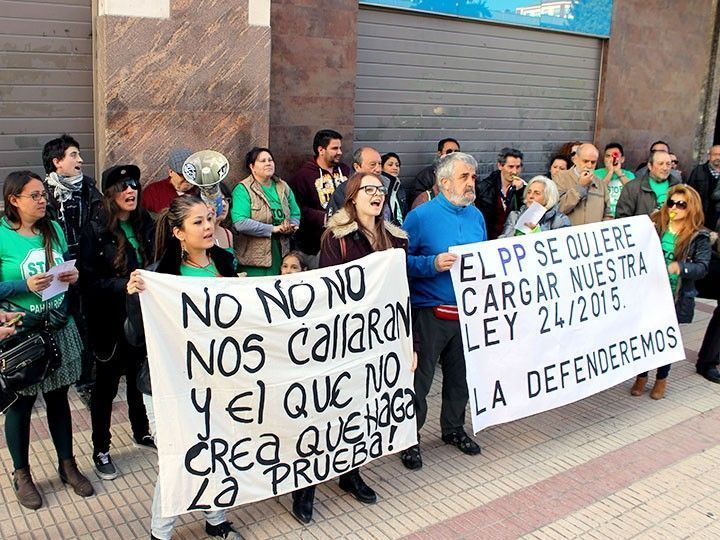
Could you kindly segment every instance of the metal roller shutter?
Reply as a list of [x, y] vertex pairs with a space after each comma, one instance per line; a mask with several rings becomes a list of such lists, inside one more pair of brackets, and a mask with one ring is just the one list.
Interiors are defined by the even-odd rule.
[[524, 176], [546, 172], [549, 156], [563, 143], [573, 140], [592, 140], [595, 119], [602, 41], [596, 38], [388, 10], [360, 8], [358, 29], [358, 68], [356, 86], [354, 142], [356, 146], [372, 145], [382, 152], [395, 151], [402, 157], [402, 178], [409, 178], [432, 161], [438, 140], [450, 136], [459, 140], [464, 151], [471, 153], [481, 162], [480, 172], [484, 174], [494, 169], [495, 155], [502, 146], [514, 146], [525, 152]]
[[43, 144], [66, 131], [80, 142], [86, 174], [94, 175], [93, 96], [92, 16], [91, 0], [0, 0], [0, 182], [12, 170], [29, 168], [42, 175], [44, 171], [41, 156]]

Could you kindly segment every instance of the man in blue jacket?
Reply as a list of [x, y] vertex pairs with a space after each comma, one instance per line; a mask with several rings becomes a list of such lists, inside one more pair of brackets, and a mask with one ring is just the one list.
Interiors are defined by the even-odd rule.
[[[427, 414], [427, 396], [433, 380], [436, 365], [439, 359], [443, 373], [442, 401], [440, 422], [442, 440], [469, 455], [475, 455], [481, 452], [480, 446], [468, 436], [464, 429], [465, 413], [468, 397], [462, 339], [455, 296], [449, 271], [458, 257], [448, 252], [450, 246], [485, 241], [488, 237], [482, 213], [474, 206], [477, 163], [472, 156], [457, 151], [441, 158], [436, 171], [436, 180], [440, 194], [427, 203], [419, 206], [408, 214], [404, 226], [409, 235], [408, 262], [411, 302], [413, 309], [413, 330], [418, 347], [418, 361], [414, 382], [418, 433], [424, 424]], [[401, 453], [402, 463], [409, 469], [419, 469], [423, 464], [418, 444]]]

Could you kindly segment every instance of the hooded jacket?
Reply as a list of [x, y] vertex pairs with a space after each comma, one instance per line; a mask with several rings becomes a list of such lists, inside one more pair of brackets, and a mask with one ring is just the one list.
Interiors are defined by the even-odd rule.
[[324, 229], [326, 217], [326, 209], [338, 184], [347, 180], [350, 171], [348, 167], [341, 163], [331, 171], [321, 168], [314, 159], [304, 163], [288, 183], [293, 190], [302, 216], [301, 224], [296, 234], [296, 241], [300, 250], [307, 254], [314, 255], [319, 251], [321, 237]]

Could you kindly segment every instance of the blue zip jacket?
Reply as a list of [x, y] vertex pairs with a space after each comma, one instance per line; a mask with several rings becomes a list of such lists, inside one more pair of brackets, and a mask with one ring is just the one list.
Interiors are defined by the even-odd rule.
[[434, 260], [438, 254], [447, 252], [450, 246], [473, 243], [488, 240], [485, 222], [481, 213], [473, 204], [463, 207], [453, 205], [442, 193], [433, 199], [417, 207], [408, 214], [403, 225], [409, 236], [407, 264], [410, 288], [411, 304], [415, 307], [431, 307], [441, 305], [457, 305], [449, 271], [439, 273], [435, 268]]

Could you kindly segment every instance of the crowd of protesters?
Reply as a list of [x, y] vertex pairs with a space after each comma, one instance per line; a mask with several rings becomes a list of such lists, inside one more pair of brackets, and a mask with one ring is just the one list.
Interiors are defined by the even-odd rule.
[[[471, 456], [481, 453], [480, 445], [464, 431], [468, 395], [458, 313], [449, 272], [457, 257], [448, 251], [453, 246], [637, 215], [649, 215], [660, 239], [679, 323], [692, 321], [695, 296], [718, 299], [717, 231], [720, 214], [720, 145], [710, 148], [707, 162], [695, 168], [684, 182], [667, 142], [657, 141], [634, 173], [626, 168], [622, 144], [608, 143], [602, 155], [592, 143], [570, 142], [548, 161], [548, 174], [523, 179], [523, 151], [510, 147], [499, 150], [493, 173], [478, 180], [478, 164], [453, 137], [438, 141], [436, 159], [414, 177], [400, 181], [401, 157], [391, 149], [357, 148], [349, 168], [342, 161], [342, 134], [328, 128], [317, 132], [312, 142], [313, 155], [291, 177], [279, 178], [270, 148], [250, 148], [245, 159], [247, 176], [233, 185], [221, 184], [221, 206], [211, 208], [199, 195], [198, 188], [183, 175], [183, 166], [193, 152], [182, 147], [169, 151], [167, 178], [142, 185], [140, 168], [133, 164], [115, 164], [102, 173], [100, 185], [83, 172], [79, 142], [67, 134], [47, 142], [42, 153], [45, 179], [29, 171], [13, 171], [4, 182], [4, 214], [0, 223], [0, 323], [22, 312], [22, 325], [0, 327], [0, 338], [46, 325], [54, 335], [62, 358], [61, 366], [40, 383], [23, 390], [5, 412], [5, 434], [13, 464], [12, 486], [22, 507], [37, 509], [44, 503], [29, 468], [30, 417], [38, 392], [45, 398], [49, 431], [57, 453], [59, 477], [81, 497], [94, 495], [94, 487], [76, 466], [68, 391], [73, 384], [88, 399], [93, 427], [91, 455], [97, 477], [110, 482], [120, 474], [111, 457], [111, 411], [121, 378], [125, 375], [130, 425], [136, 447], [156, 452], [153, 410], [138, 295], [145, 287], [137, 269], [201, 278], [278, 275], [350, 262], [374, 252], [394, 248], [405, 249], [413, 312], [413, 370], [418, 432], [428, 416], [427, 398], [438, 363], [443, 372], [440, 423], [442, 441]], [[711, 382], [720, 383], [720, 306], [710, 321], [697, 361], [697, 372]], [[365, 504], [375, 503], [377, 496], [356, 468], [340, 476], [340, 487]], [[176, 518], [159, 516], [160, 487], [157, 482], [152, 507], [151, 538], [170, 539]], [[314, 486], [293, 492], [292, 515], [305, 525], [313, 519]], [[76, 260], [76, 267], [57, 276], [70, 286], [68, 291], [43, 302], [41, 294], [54, 280], [47, 269], [66, 260]], [[207, 535], [221, 538], [241, 538], [222, 511], [205, 513]], [[401, 461], [409, 470], [423, 467], [420, 444], [400, 452]], [[650, 397], [664, 398], [670, 365], [658, 369]], [[545, 211], [536, 222], [519, 223], [530, 205]], [[630, 394], [643, 395], [649, 374], [638, 375]]]

